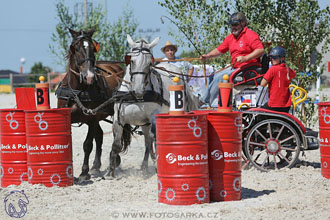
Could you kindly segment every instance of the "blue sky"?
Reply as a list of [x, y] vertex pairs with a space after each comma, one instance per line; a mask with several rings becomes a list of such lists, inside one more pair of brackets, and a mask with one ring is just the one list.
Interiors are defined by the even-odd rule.
[[[42, 62], [44, 66], [48, 66], [57, 71], [64, 71], [64, 67], [55, 65], [53, 62], [54, 57], [49, 51], [49, 45], [51, 42], [51, 34], [55, 31], [55, 27], [58, 22], [56, 16], [56, 9], [55, 5], [56, 1], [52, 0], [2, 0], [0, 6], [0, 38], [1, 42], [0, 61], [0, 69], [8, 69], [19, 72], [19, 68], [21, 64], [20, 60], [23, 56], [26, 60], [23, 68], [25, 73], [30, 71], [31, 67], [37, 62]], [[157, 0], [88, 0], [94, 4], [107, 2], [108, 20], [113, 21], [119, 16], [124, 6], [128, 3], [134, 12], [134, 15], [139, 24], [138, 30], [155, 29], [159, 28], [160, 32], [152, 34], [152, 38], [161, 35], [161, 39], [154, 50], [154, 56], [159, 57], [163, 56], [159, 49], [164, 45], [166, 40], [174, 40], [168, 36], [168, 28], [172, 26], [167, 20], [165, 24], [161, 24], [160, 15], [167, 15], [166, 9], [158, 5]], [[71, 12], [73, 12], [75, 3], [82, 3], [84, 0], [66, 0], [66, 3], [69, 7]], [[319, 3], [322, 9], [329, 3], [329, 0], [320, 0]], [[178, 53], [182, 52], [179, 49]]]
[[[57, 71], [64, 71], [64, 67], [55, 65], [53, 62], [54, 57], [49, 50], [49, 45], [51, 42], [51, 34], [55, 31], [55, 27], [58, 22], [56, 14], [55, 0], [2, 0], [0, 6], [0, 37], [1, 41], [0, 62], [0, 69], [8, 69], [19, 72], [19, 68], [21, 64], [20, 60], [23, 56], [26, 60], [25, 64], [23, 65], [24, 73], [29, 72], [34, 63], [41, 62], [46, 66], [48, 66]], [[161, 35], [161, 39], [153, 51], [156, 58], [162, 56], [160, 49], [168, 38], [167, 29], [170, 25], [170, 23], [161, 24], [160, 15], [166, 15], [166, 10], [157, 4], [158, 0], [107, 0], [108, 16], [109, 21], [116, 20], [125, 5], [129, 2], [130, 7], [133, 9], [135, 17], [139, 24], [138, 30], [155, 29], [159, 28], [160, 32], [152, 34], [152, 39]], [[83, 3], [83, 0], [65, 0], [66, 4], [72, 13], [76, 3]], [[88, 0], [96, 5], [100, 3], [104, 4], [105, 0]]]

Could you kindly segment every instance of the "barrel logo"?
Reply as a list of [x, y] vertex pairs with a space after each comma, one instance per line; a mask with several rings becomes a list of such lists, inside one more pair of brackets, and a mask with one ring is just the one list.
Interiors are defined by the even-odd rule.
[[321, 116], [323, 116], [323, 119], [326, 124], [329, 124], [330, 122], [330, 115], [326, 114], [327, 112], [327, 107], [323, 107], [321, 110]]
[[223, 153], [219, 150], [215, 150], [211, 152], [211, 157], [215, 160], [221, 160], [223, 157]]
[[43, 116], [44, 112], [42, 113], [38, 112], [38, 114], [34, 116], [34, 120], [38, 125], [40, 130], [47, 130], [48, 126], [48, 123], [42, 119], [42, 114]]
[[168, 153], [166, 156], [166, 161], [170, 164], [171, 164], [175, 163], [177, 159], [176, 160], [176, 156], [172, 153]]
[[17, 129], [19, 125], [18, 121], [14, 120], [13, 115], [16, 113], [14, 112], [9, 112], [6, 116], [6, 121], [9, 122], [9, 125], [12, 130], [16, 130]]
[[201, 137], [202, 133], [202, 129], [201, 128], [197, 126], [197, 121], [195, 120], [198, 120], [198, 117], [194, 118], [193, 118], [189, 121], [188, 122], [188, 128], [193, 130], [193, 135], [197, 138]]

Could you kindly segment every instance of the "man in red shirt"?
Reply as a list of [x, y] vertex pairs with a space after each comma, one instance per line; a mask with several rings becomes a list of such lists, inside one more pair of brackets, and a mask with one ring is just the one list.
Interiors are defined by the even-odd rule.
[[281, 112], [289, 112], [292, 103], [291, 100], [291, 96], [289, 88], [291, 81], [296, 75], [295, 71], [286, 66], [285, 61], [285, 49], [281, 47], [277, 46], [271, 50], [269, 56], [271, 60], [272, 65], [263, 77], [261, 82], [261, 86], [265, 87], [268, 83], [269, 95], [269, 102], [262, 106], [262, 108], [268, 109]]
[[226, 37], [222, 44], [208, 53], [201, 56], [202, 60], [204, 61], [207, 59], [216, 57], [230, 50], [231, 57], [231, 61], [234, 66], [232, 68], [222, 71], [215, 75], [213, 80], [209, 77], [209, 85], [207, 89], [205, 89], [200, 99], [204, 103], [208, 103], [212, 107], [217, 107], [218, 97], [218, 83], [223, 81], [223, 75], [227, 74], [228, 76], [237, 68], [248, 63], [257, 62], [261, 56], [264, 52], [264, 48], [257, 33], [251, 30], [246, 27], [247, 22], [246, 18], [244, 14], [240, 12], [236, 12], [231, 15], [229, 21], [231, 28], [231, 34]]

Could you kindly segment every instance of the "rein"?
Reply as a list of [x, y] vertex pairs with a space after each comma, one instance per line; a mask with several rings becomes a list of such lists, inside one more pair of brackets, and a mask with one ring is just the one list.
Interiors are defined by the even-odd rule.
[[[78, 95], [72, 92], [74, 99], [74, 101], [77, 103], [78, 107], [82, 109], [83, 113], [86, 115], [94, 115], [100, 110], [111, 103], [122, 99], [128, 95], [131, 95], [129, 94], [118, 94], [114, 95], [109, 99], [101, 104], [97, 107], [93, 109], [88, 109], [83, 105], [79, 99]], [[166, 68], [153, 66], [153, 68], [157, 69], [176, 75], [183, 76], [187, 76], [187, 74], [184, 74], [171, 71], [164, 69]], [[213, 74], [208, 75], [208, 77], [213, 75], [221, 71], [233, 66], [234, 65], [229, 65], [217, 71], [212, 73]], [[204, 76], [192, 76], [190, 77], [200, 78], [204, 78]], [[121, 81], [124, 82], [128, 84], [130, 84], [131, 83], [124, 80]], [[72, 90], [71, 86], [69, 84], [70, 89]], [[102, 69], [98, 67], [99, 69], [104, 70]], [[75, 72], [75, 71], [73, 73], [77, 74]], [[69, 77], [68, 81], [70, 79]]]
[[184, 61], [191, 62], [197, 60], [201, 60], [201, 58], [185, 58], [177, 59], [169, 60], [165, 60], [162, 58], [159, 58], [155, 59], [155, 62], [171, 62]]
[[[109, 71], [102, 68], [98, 66], [96, 66], [96, 68], [108, 74], [108, 76], [103, 76], [107, 78], [113, 76], [115, 76], [116, 81], [120, 84], [122, 82], [126, 82], [124, 83], [129, 84], [131, 83], [125, 80], [120, 78], [121, 77], [117, 76], [125, 71], [123, 70], [117, 73], [113, 72], [109, 70]], [[101, 75], [100, 73], [99, 75]]]
[[80, 76], [80, 73], [77, 72], [71, 68], [70, 67], [70, 71], [77, 75], [78, 76]]
[[91, 109], [86, 108], [82, 103], [79, 98], [77, 94], [73, 92], [73, 90], [69, 82], [70, 82], [70, 75], [69, 73], [68, 80], [68, 86], [71, 91], [71, 93], [73, 97], [74, 100], [80, 109], [82, 110], [83, 114], [88, 115], [96, 115], [96, 112], [92, 112], [90, 111]]
[[[171, 73], [175, 75], [184, 76], [188, 77], [189, 76], [188, 74], [184, 74], [180, 73], [167, 70], [163, 67], [159, 67], [153, 66], [153, 68], [161, 70], [166, 72]], [[208, 77], [209, 77], [218, 73], [233, 66], [233, 64], [229, 65], [221, 69], [214, 72], [207, 76]], [[190, 76], [192, 78], [203, 78], [206, 76], [192, 76], [194, 75]]]

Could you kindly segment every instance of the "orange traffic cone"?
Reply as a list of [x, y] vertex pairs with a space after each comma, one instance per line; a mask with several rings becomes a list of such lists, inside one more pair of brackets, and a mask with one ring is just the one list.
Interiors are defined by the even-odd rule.
[[224, 82], [222, 83], [218, 83], [219, 92], [218, 101], [218, 112], [232, 112], [232, 95], [233, 83], [229, 83], [228, 81], [229, 77], [226, 73], [223, 77]]

